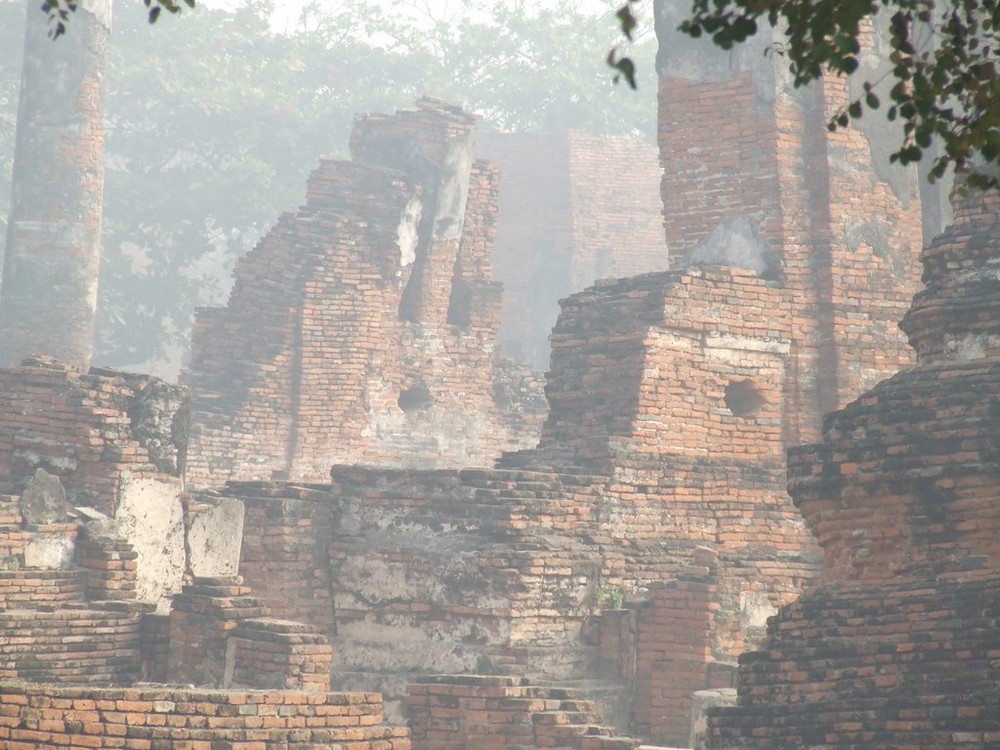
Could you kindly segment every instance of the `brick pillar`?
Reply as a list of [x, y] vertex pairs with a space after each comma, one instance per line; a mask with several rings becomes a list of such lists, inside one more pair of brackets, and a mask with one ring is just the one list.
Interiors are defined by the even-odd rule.
[[638, 612], [637, 635], [637, 662], [635, 680], [634, 719], [636, 731], [653, 738], [656, 744], [686, 746], [690, 738], [692, 705], [695, 692], [712, 687], [726, 687], [730, 676], [714, 662], [712, 643], [715, 615], [719, 608], [717, 558], [709, 550], [700, 550], [694, 565], [676, 580], [651, 586], [649, 604]]
[[138, 553], [127, 541], [109, 534], [96, 533], [85, 524], [77, 546], [77, 557], [79, 566], [83, 569], [87, 599], [93, 601], [119, 601], [134, 600], [136, 596], [136, 578]]
[[241, 621], [230, 644], [233, 665], [231, 685], [274, 690], [298, 690], [310, 692], [326, 692], [330, 689], [332, 650], [328, 640], [303, 623], [271, 618], [257, 618]]
[[262, 617], [266, 614], [266, 609], [261, 599], [249, 596], [250, 591], [239, 576], [213, 578], [197, 578], [174, 598], [169, 627], [170, 641], [167, 669], [168, 681], [222, 687], [232, 680], [227, 673], [227, 648], [229, 640], [243, 620]]
[[772, 52], [780, 34], [767, 27], [734, 51], [717, 50], [708, 39], [691, 39], [676, 30], [685, 13], [681, 5], [668, 0], [657, 0], [660, 153], [665, 232], [672, 256], [686, 256], [683, 262], [761, 267], [789, 291], [790, 308], [779, 313], [791, 322], [791, 349], [784, 389], [784, 445], [817, 439], [823, 414], [846, 404], [875, 383], [912, 363], [912, 355], [896, 325], [920, 284], [918, 257], [922, 233], [917, 172], [889, 163], [889, 153], [899, 137], [881, 117], [871, 117], [831, 134], [824, 125], [863, 92], [860, 81], [877, 79], [891, 52], [886, 31], [866, 27], [861, 37], [865, 67], [855, 78], [827, 76], [804, 88], [793, 87], [785, 58]]
[[12, 193], [0, 303], [0, 365], [17, 365], [25, 356], [45, 354], [77, 369], [87, 370], [90, 364], [97, 294], [103, 190], [103, 114], [104, 80], [110, 34], [111, 0], [83, 0], [71, 20], [67, 33], [55, 43], [47, 37], [47, 17], [32, 4], [28, 13], [12, 185]]

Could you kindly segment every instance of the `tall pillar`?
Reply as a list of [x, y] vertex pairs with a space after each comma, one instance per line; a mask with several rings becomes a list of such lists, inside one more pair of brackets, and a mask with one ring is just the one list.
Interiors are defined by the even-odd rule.
[[666, 238], [675, 268], [693, 260], [748, 267], [764, 265], [748, 249], [763, 246], [781, 261], [768, 275], [789, 292], [792, 307], [786, 313], [792, 326], [791, 355], [784, 391], [784, 444], [788, 446], [819, 439], [823, 413], [842, 407], [883, 378], [912, 363], [912, 353], [897, 326], [920, 282], [919, 251], [922, 243], [921, 198], [916, 170], [890, 163], [890, 155], [903, 133], [876, 112], [830, 134], [826, 122], [864, 92], [863, 81], [887, 80], [892, 38], [883, 27], [864, 27], [859, 38], [863, 51], [859, 72], [850, 79], [827, 74], [807, 87], [795, 88], [779, 46], [781, 35], [765, 24], [754, 38], [729, 50], [718, 49], [707, 39], [692, 39], [676, 31], [691, 5], [677, 0], [656, 0], [659, 92], [659, 138]]
[[28, 12], [12, 184], [12, 196], [0, 297], [0, 365], [15, 366], [27, 355], [47, 355], [81, 371], [90, 368], [99, 270], [103, 184], [103, 117], [104, 79], [110, 39], [111, 0], [83, 0], [68, 25], [67, 32], [55, 40], [48, 38], [47, 16], [32, 4]]

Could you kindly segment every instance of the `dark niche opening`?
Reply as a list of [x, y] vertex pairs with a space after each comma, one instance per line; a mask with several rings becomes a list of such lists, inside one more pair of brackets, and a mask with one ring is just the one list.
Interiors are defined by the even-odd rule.
[[751, 380], [731, 381], [725, 388], [724, 402], [734, 416], [743, 417], [751, 416], [760, 410], [767, 401]]
[[400, 393], [397, 403], [400, 409], [405, 413], [409, 414], [429, 408], [433, 405], [433, 399], [428, 389], [423, 384], [418, 384]]

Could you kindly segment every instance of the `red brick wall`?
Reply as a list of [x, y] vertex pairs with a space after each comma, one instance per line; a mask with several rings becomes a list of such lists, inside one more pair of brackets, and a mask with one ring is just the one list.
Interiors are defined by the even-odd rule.
[[720, 82], [676, 79], [664, 74], [659, 77], [659, 158], [662, 169], [661, 191], [666, 240], [673, 258], [679, 258], [707, 237], [722, 219], [738, 215], [758, 216], [764, 236], [776, 243], [781, 241], [781, 194], [779, 189], [777, 154], [779, 121], [757, 101], [750, 74], [744, 73]]
[[307, 205], [294, 216], [287, 216], [236, 268], [237, 283], [226, 310], [199, 313], [194, 332], [190, 382], [194, 391], [194, 419], [187, 477], [194, 485], [217, 484], [228, 478], [254, 480], [287, 477], [321, 482], [334, 463], [428, 466], [489, 465], [503, 451], [532, 444], [540, 417], [509, 419], [497, 406], [494, 391], [501, 290], [489, 277], [497, 201], [497, 171], [491, 164], [470, 160], [474, 118], [434, 100], [421, 102], [419, 109], [392, 117], [370, 116], [359, 119], [352, 142], [353, 162], [324, 161], [310, 179]]
[[332, 636], [335, 631], [331, 585], [329, 542], [340, 510], [328, 487], [266, 485], [238, 485], [229, 491], [238, 496], [245, 506], [244, 529], [239, 566], [240, 574], [257, 595], [268, 603], [272, 612], [284, 619], [295, 620], [310, 624], [320, 633]]
[[50, 361], [34, 360], [26, 367], [0, 369], [0, 483], [7, 492], [15, 491], [40, 467], [58, 477], [71, 491], [70, 503], [91, 506], [113, 518], [116, 510], [122, 473], [127, 471], [135, 479], [150, 478], [171, 481], [170, 476], [154, 464], [148, 451], [141, 443], [129, 414], [136, 403], [137, 391], [129, 377], [104, 371], [82, 374]]
[[[912, 363], [912, 356], [895, 327], [920, 284], [917, 259], [921, 243], [920, 203], [915, 173], [889, 166], [880, 141], [893, 139], [888, 134], [852, 129], [828, 133], [824, 123], [850, 101], [846, 81], [831, 76], [806, 89], [792, 89], [776, 61], [763, 56], [755, 61], [746, 56], [731, 60], [725, 75], [702, 59], [705, 69], [681, 79], [670, 65], [662, 67], [660, 79], [660, 154], [664, 172], [662, 189], [667, 240], [675, 260], [705, 240], [721, 220], [740, 216], [750, 218], [783, 261], [782, 275], [791, 305], [781, 313], [790, 324], [792, 352], [784, 385], [788, 411], [783, 428], [785, 446], [817, 438], [822, 414], [845, 404], [883, 378]], [[676, 40], [665, 27], [661, 46]], [[665, 3], [657, 12], [670, 14]]]
[[161, 748], [200, 750], [223, 747], [233, 750], [280, 750], [289, 746], [316, 748], [342, 744], [356, 750], [409, 750], [408, 730], [383, 724], [380, 695], [365, 693], [307, 695], [299, 692], [261, 691], [222, 691], [169, 688], [94, 688], [4, 683], [0, 689], [0, 740], [8, 750], [38, 750], [42, 748], [128, 748], [132, 750], [157, 750]]

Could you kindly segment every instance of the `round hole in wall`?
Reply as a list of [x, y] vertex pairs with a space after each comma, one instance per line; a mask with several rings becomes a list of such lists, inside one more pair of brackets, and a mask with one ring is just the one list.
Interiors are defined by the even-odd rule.
[[410, 414], [428, 408], [433, 405], [433, 399], [428, 389], [422, 384], [418, 384], [400, 393], [397, 403], [400, 409], [405, 413]]
[[739, 381], [731, 381], [725, 388], [724, 400], [727, 407], [734, 416], [743, 417], [753, 416], [767, 401], [751, 380], [741, 380]]

